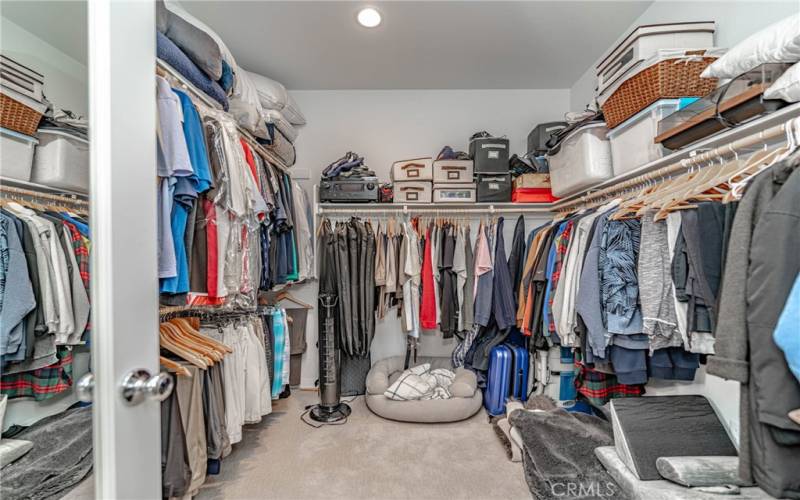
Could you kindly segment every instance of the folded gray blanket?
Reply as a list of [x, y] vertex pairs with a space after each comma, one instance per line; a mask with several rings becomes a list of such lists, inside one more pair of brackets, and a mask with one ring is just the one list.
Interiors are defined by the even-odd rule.
[[0, 481], [0, 498], [35, 500], [61, 497], [83, 479], [92, 470], [92, 415], [90, 406], [74, 409], [43, 419], [13, 437], [33, 442], [33, 448], [24, 456], [2, 469], [2, 481]]
[[613, 444], [611, 425], [602, 419], [582, 413], [570, 413], [560, 408], [555, 410], [535, 411], [520, 410], [510, 413], [509, 422], [520, 431], [523, 443], [523, 462], [525, 477], [533, 497], [537, 499], [567, 498], [572, 499], [624, 499], [625, 495], [595, 456], [594, 448]]

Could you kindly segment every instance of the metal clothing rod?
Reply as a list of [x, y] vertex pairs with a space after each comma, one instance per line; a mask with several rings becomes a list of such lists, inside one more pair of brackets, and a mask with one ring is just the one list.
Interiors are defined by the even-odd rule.
[[569, 202], [555, 205], [553, 211], [568, 211], [586, 204], [592, 203], [637, 186], [654, 181], [659, 182], [674, 174], [683, 173], [696, 166], [728, 156], [738, 154], [741, 150], [767, 143], [771, 140], [786, 137], [787, 129], [793, 120], [788, 121], [734, 141], [717, 147], [689, 158], [684, 159], [646, 174], [641, 175], [615, 185], [587, 194]]
[[8, 186], [4, 185], [0, 185], [0, 192], [10, 195], [9, 197], [18, 196], [43, 200], [56, 201], [63, 204], [73, 205], [79, 207], [88, 207], [90, 202], [67, 195], [59, 195], [44, 193], [36, 191]]
[[[192, 83], [188, 81], [177, 71], [164, 61], [157, 59], [157, 73], [164, 77], [202, 101], [208, 107], [222, 112], [221, 105], [203, 92], [196, 88]], [[253, 135], [248, 131], [237, 124], [237, 128], [239, 132], [252, 148], [257, 149], [260, 154], [281, 170], [288, 173], [290, 168], [276, 155], [258, 143]], [[160, 69], [163, 73], [158, 71]]]
[[258, 312], [260, 308], [234, 308], [222, 306], [194, 306], [189, 305], [185, 306], [167, 306], [159, 308], [159, 315], [162, 320], [175, 317], [179, 317], [189, 315], [204, 315], [208, 316], [215, 315], [241, 315], [252, 314]]
[[318, 207], [318, 215], [335, 214], [375, 214], [390, 213], [395, 214], [399, 213], [406, 214], [484, 214], [513, 213], [549, 213], [549, 207], [520, 207], [518, 208], [489, 206], [484, 208], [467, 209], [455, 208], [448, 208], [444, 206], [441, 208], [416, 208], [412, 206], [405, 205], [401, 207], [364, 207], [363, 209], [357, 208], [338, 208]]

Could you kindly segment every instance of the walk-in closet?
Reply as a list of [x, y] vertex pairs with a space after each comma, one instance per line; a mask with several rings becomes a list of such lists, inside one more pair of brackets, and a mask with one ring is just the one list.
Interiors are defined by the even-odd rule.
[[800, 53], [800, 4], [795, 0], [394, 1], [0, 0], [0, 497], [18, 500], [115, 498], [282, 499], [800, 499]]

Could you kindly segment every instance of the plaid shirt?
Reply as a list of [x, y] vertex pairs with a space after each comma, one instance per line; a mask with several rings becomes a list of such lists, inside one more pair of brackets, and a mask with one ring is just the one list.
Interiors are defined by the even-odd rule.
[[563, 266], [564, 256], [566, 255], [570, 239], [574, 221], [568, 221], [563, 231], [555, 242], [555, 266], [551, 278], [550, 294], [547, 298], [548, 302], [548, 329], [551, 335], [557, 334], [552, 310], [555, 293], [560, 278], [560, 274]]
[[69, 389], [73, 384], [73, 355], [72, 350], [66, 347], [58, 347], [57, 353], [58, 361], [50, 366], [31, 371], [1, 376], [0, 381], [0, 393], [7, 395], [9, 399], [24, 397], [32, 397], [37, 401], [46, 400]]
[[599, 372], [580, 364], [577, 369], [578, 372], [575, 381], [578, 393], [582, 395], [592, 404], [596, 406], [602, 406], [612, 399], [626, 397], [636, 397], [644, 394], [644, 385], [627, 385], [619, 383], [615, 375]]
[[[90, 301], [91, 301], [90, 282], [90, 273], [89, 269], [90, 263], [90, 259], [89, 248], [87, 244], [87, 239], [80, 233], [75, 225], [67, 221], [63, 221], [65, 226], [69, 232], [80, 275]], [[88, 341], [91, 328], [91, 318], [90, 318], [82, 335], [82, 339]]]
[[85, 243], [84, 238], [75, 225], [64, 220], [64, 224], [69, 231], [73, 248], [78, 265], [81, 278], [88, 294], [90, 291], [90, 282], [89, 263], [90, 261], [89, 250]]

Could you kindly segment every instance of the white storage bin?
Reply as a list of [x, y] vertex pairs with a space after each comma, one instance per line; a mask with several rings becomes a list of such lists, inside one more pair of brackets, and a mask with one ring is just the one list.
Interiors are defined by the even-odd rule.
[[469, 183], [473, 182], [473, 160], [437, 160], [433, 162], [433, 179], [434, 183]]
[[549, 158], [552, 193], [557, 197], [563, 197], [568, 196], [612, 178], [612, 167], [610, 147], [609, 142], [606, 138], [608, 131], [605, 123], [592, 123], [574, 130], [563, 140], [557, 153]]
[[621, 76], [642, 61], [649, 58], [660, 49], [679, 49], [708, 48], [713, 47], [715, 26], [713, 21], [645, 25], [637, 27], [619, 44], [608, 53], [598, 65], [596, 69], [598, 92], [603, 93], [609, 86], [621, 83], [625, 78]]
[[654, 138], [658, 135], [658, 122], [662, 119], [681, 108], [682, 99], [662, 99], [627, 120], [609, 132], [607, 136], [610, 142], [614, 177], [623, 174], [664, 156], [669, 150], [654, 142]]
[[40, 129], [37, 133], [40, 143], [36, 150], [31, 178], [34, 182], [58, 188], [82, 192], [89, 192], [89, 141], [59, 129]]
[[420, 181], [424, 180], [429, 181], [433, 180], [432, 158], [419, 158], [394, 162], [391, 171], [391, 177], [393, 181]]
[[401, 181], [394, 183], [394, 198], [393, 202], [396, 204], [415, 203], [431, 203], [432, 199], [432, 182], [428, 181]]
[[21, 64], [5, 56], [0, 55], [0, 83], [38, 102], [43, 102], [43, 94], [44, 76], [36, 71]]
[[34, 154], [34, 150], [39, 141], [35, 138], [10, 130], [4, 128], [0, 128], [0, 158], [2, 161], [0, 164], [0, 176], [25, 181], [30, 181]]
[[460, 184], [450, 183], [433, 184], [433, 203], [467, 203], [476, 201], [476, 183], [462, 183]]

